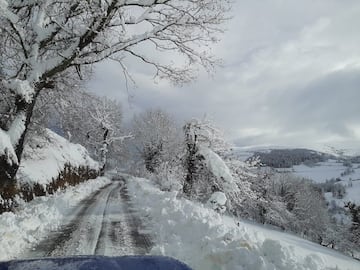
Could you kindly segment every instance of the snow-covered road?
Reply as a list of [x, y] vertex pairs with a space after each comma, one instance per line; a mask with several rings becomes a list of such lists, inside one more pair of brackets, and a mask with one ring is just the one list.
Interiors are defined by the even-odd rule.
[[42, 241], [23, 256], [29, 258], [56, 256], [83, 255], [119, 255], [146, 254], [151, 247], [151, 243], [149, 235], [145, 233], [140, 221], [132, 207], [127, 193], [127, 189], [123, 178], [117, 177], [110, 183], [84, 200], [65, 218], [64, 223], [60, 230], [52, 232]]

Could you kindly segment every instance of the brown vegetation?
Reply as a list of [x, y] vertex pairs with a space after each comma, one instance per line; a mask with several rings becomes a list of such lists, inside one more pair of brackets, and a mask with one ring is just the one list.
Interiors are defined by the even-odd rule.
[[36, 184], [32, 185], [24, 183], [17, 183], [14, 181], [0, 186], [0, 214], [4, 212], [10, 211], [14, 210], [17, 204], [15, 198], [19, 197], [20, 198], [27, 202], [32, 200], [36, 197], [52, 194], [59, 190], [63, 190], [70, 186], [74, 186], [89, 179], [95, 179], [99, 174], [99, 172], [95, 170], [88, 167], [81, 167], [73, 168], [70, 164], [66, 164], [64, 168], [57, 177], [52, 179], [50, 183], [46, 185], [42, 185]]

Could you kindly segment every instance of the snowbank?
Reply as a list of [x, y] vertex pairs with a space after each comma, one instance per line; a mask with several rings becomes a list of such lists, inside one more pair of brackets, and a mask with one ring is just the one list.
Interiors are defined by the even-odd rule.
[[48, 129], [46, 131], [46, 136], [40, 136], [33, 139], [30, 144], [26, 145], [24, 150], [24, 154], [20, 164], [20, 167], [17, 174], [17, 178], [20, 184], [27, 183], [31, 185], [36, 183], [42, 185], [48, 184], [62, 172], [66, 164], [71, 164], [72, 167], [89, 167], [90, 169], [97, 170], [99, 169], [99, 164], [90, 157], [86, 149], [82, 145], [72, 143]]
[[24, 203], [19, 211], [14, 212], [6, 212], [0, 215], [0, 260], [7, 260], [21, 257], [21, 253], [28, 249], [33, 245], [39, 242], [43, 236], [47, 234], [49, 231], [58, 229], [62, 223], [62, 219], [69, 213], [73, 207], [92, 193], [110, 182], [109, 178], [100, 177], [99, 178], [87, 181], [76, 186], [67, 188], [66, 190], [47, 197], [39, 197], [28, 203]]
[[248, 269], [254, 270], [273, 269], [294, 269], [299, 270], [332, 269], [355, 270], [360, 269], [360, 263], [348, 257], [295, 236], [243, 221], [236, 220], [227, 216], [222, 216], [214, 211], [199, 204], [183, 199], [176, 199], [176, 192], [163, 192], [152, 186], [148, 180], [136, 178], [128, 178], [128, 187], [134, 204], [142, 216], [151, 218], [148, 224], [155, 234], [155, 245], [151, 252], [152, 254], [169, 256], [174, 257], [190, 265], [194, 270], [211, 269], [233, 270]]

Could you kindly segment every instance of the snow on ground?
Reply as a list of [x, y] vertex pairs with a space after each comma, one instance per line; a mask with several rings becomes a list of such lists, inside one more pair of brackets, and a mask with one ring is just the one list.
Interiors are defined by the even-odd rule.
[[317, 183], [323, 183], [327, 180], [334, 179], [340, 179], [340, 181], [335, 184], [342, 184], [346, 189], [346, 193], [343, 199], [337, 199], [333, 197], [331, 193], [324, 194], [326, 198], [329, 202], [333, 200], [337, 203], [337, 205], [342, 207], [345, 202], [351, 201], [357, 204], [360, 204], [360, 164], [353, 164], [352, 168], [355, 172], [345, 175], [340, 175], [348, 168], [335, 160], [330, 160], [326, 162], [320, 162], [315, 166], [310, 167], [303, 164], [294, 166], [291, 168], [279, 169], [275, 169], [279, 172], [287, 172], [292, 173], [298, 176], [310, 179]]
[[352, 181], [350, 187], [347, 187], [345, 196], [343, 199], [343, 201], [351, 201], [357, 204], [358, 205], [360, 205], [360, 180], [356, 181]]
[[67, 214], [71, 212], [72, 208], [92, 193], [109, 183], [111, 179], [104, 177], [100, 177], [85, 182], [73, 187], [69, 187], [65, 190], [46, 197], [38, 197], [28, 203], [22, 203], [19, 208], [15, 213], [10, 212], [6, 212], [0, 215], [0, 260], [7, 260], [21, 257], [22, 252], [39, 242], [50, 231], [58, 229], [62, 224], [62, 220]]
[[327, 162], [322, 162], [317, 165], [319, 166], [309, 167], [304, 165], [294, 166], [294, 174], [311, 179], [318, 183], [322, 183], [328, 180], [338, 178], [342, 180], [336, 183], [341, 184], [346, 188], [346, 193], [343, 199], [337, 199], [333, 197], [331, 193], [325, 194], [326, 199], [330, 201], [334, 200], [338, 206], [343, 207], [345, 202], [351, 201], [357, 204], [360, 204], [360, 169], [359, 164], [353, 164], [354, 173], [342, 176], [341, 177], [341, 173], [345, 171], [346, 167], [341, 163], [331, 160]]
[[[310, 167], [303, 164], [299, 165], [293, 166], [293, 170], [294, 174], [307, 178], [314, 180], [316, 182], [320, 183], [324, 182], [333, 178], [339, 178], [343, 180], [356, 179], [360, 179], [360, 171], [359, 164], [353, 164], [354, 173], [344, 176], [340, 176], [347, 168], [341, 163], [337, 162], [334, 160], [330, 160], [326, 162], [319, 162], [316, 166]], [[287, 169], [290, 170], [292, 169]]]
[[188, 264], [195, 270], [208, 269], [234, 270], [247, 269], [255, 270], [272, 269], [286, 270], [291, 269], [298, 270], [302, 269], [313, 270], [331, 269], [356, 270], [360, 269], [360, 262], [336, 252], [292, 235], [281, 232], [230, 217], [221, 215], [203, 205], [183, 199], [176, 199], [176, 192], [162, 192], [147, 180], [138, 178], [128, 177], [128, 188], [134, 204], [142, 215], [148, 218], [148, 224], [155, 234], [155, 245], [150, 254], [165, 255], [174, 257]]
[[350, 186], [342, 181], [338, 183], [343, 183], [346, 187], [346, 192], [345, 196], [341, 199], [333, 197], [333, 194], [330, 192], [325, 193], [325, 197], [329, 202], [334, 201], [338, 207], [344, 207], [344, 204], [350, 201], [358, 205], [360, 205], [360, 181], [352, 181]]
[[74, 167], [82, 166], [97, 170], [99, 169], [99, 164], [90, 157], [86, 149], [82, 145], [72, 143], [48, 129], [46, 131], [46, 136], [41, 136], [37, 137], [27, 145], [24, 150], [24, 154], [17, 176], [19, 182], [32, 184], [37, 183], [41, 185], [45, 185], [52, 181], [52, 178], [56, 178], [63, 169], [66, 163], [70, 163]]

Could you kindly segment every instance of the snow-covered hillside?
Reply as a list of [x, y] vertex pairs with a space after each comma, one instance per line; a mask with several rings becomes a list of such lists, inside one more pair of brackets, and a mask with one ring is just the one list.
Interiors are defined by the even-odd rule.
[[200, 204], [184, 199], [177, 199], [177, 192], [162, 192], [145, 179], [128, 177], [128, 185], [134, 204], [146, 219], [149, 225], [155, 234], [155, 245], [151, 253], [175, 257], [185, 262], [195, 269], [220, 269], [224, 270], [247, 269], [255, 270], [259, 269], [311, 269], [316, 270], [325, 269], [360, 270], [360, 262], [336, 252], [295, 236], [226, 216], [222, 216], [214, 211]]
[[82, 145], [72, 143], [48, 129], [45, 129], [45, 136], [34, 136], [30, 142], [30, 143], [25, 146], [24, 153], [17, 175], [17, 178], [20, 183], [27, 183], [31, 185], [36, 184], [45, 185], [49, 183], [58, 176], [60, 172], [64, 169], [65, 165], [68, 164], [75, 168], [80, 167], [88, 167], [89, 169], [98, 170], [100, 165], [90, 157], [86, 149]]
[[[307, 165], [303, 163], [298, 165], [294, 165], [289, 168], [273, 168], [280, 173], [291, 173], [297, 176], [311, 180], [317, 183], [324, 183], [328, 180], [337, 179], [336, 184], [339, 185], [343, 185], [346, 189], [346, 193], [344, 197], [340, 199], [332, 197], [332, 194], [326, 194], [326, 198], [330, 201], [332, 200], [336, 201], [339, 206], [343, 206], [343, 202], [351, 201], [357, 204], [360, 204], [360, 163], [352, 163], [352, 167], [345, 166], [342, 159], [337, 157], [338, 156], [328, 153], [314, 151], [314, 153], [318, 153], [321, 155], [328, 155], [334, 157], [320, 162], [310, 162], [311, 165]], [[235, 147], [233, 150], [233, 155], [240, 160], [245, 160], [259, 153], [269, 153], [273, 150], [280, 150], [288, 152], [290, 158], [291, 154], [294, 149], [288, 149], [284, 147], [253, 147], [245, 148]], [[274, 156], [273, 159], [279, 158], [278, 156]], [[312, 150], [305, 150], [311, 152]]]

